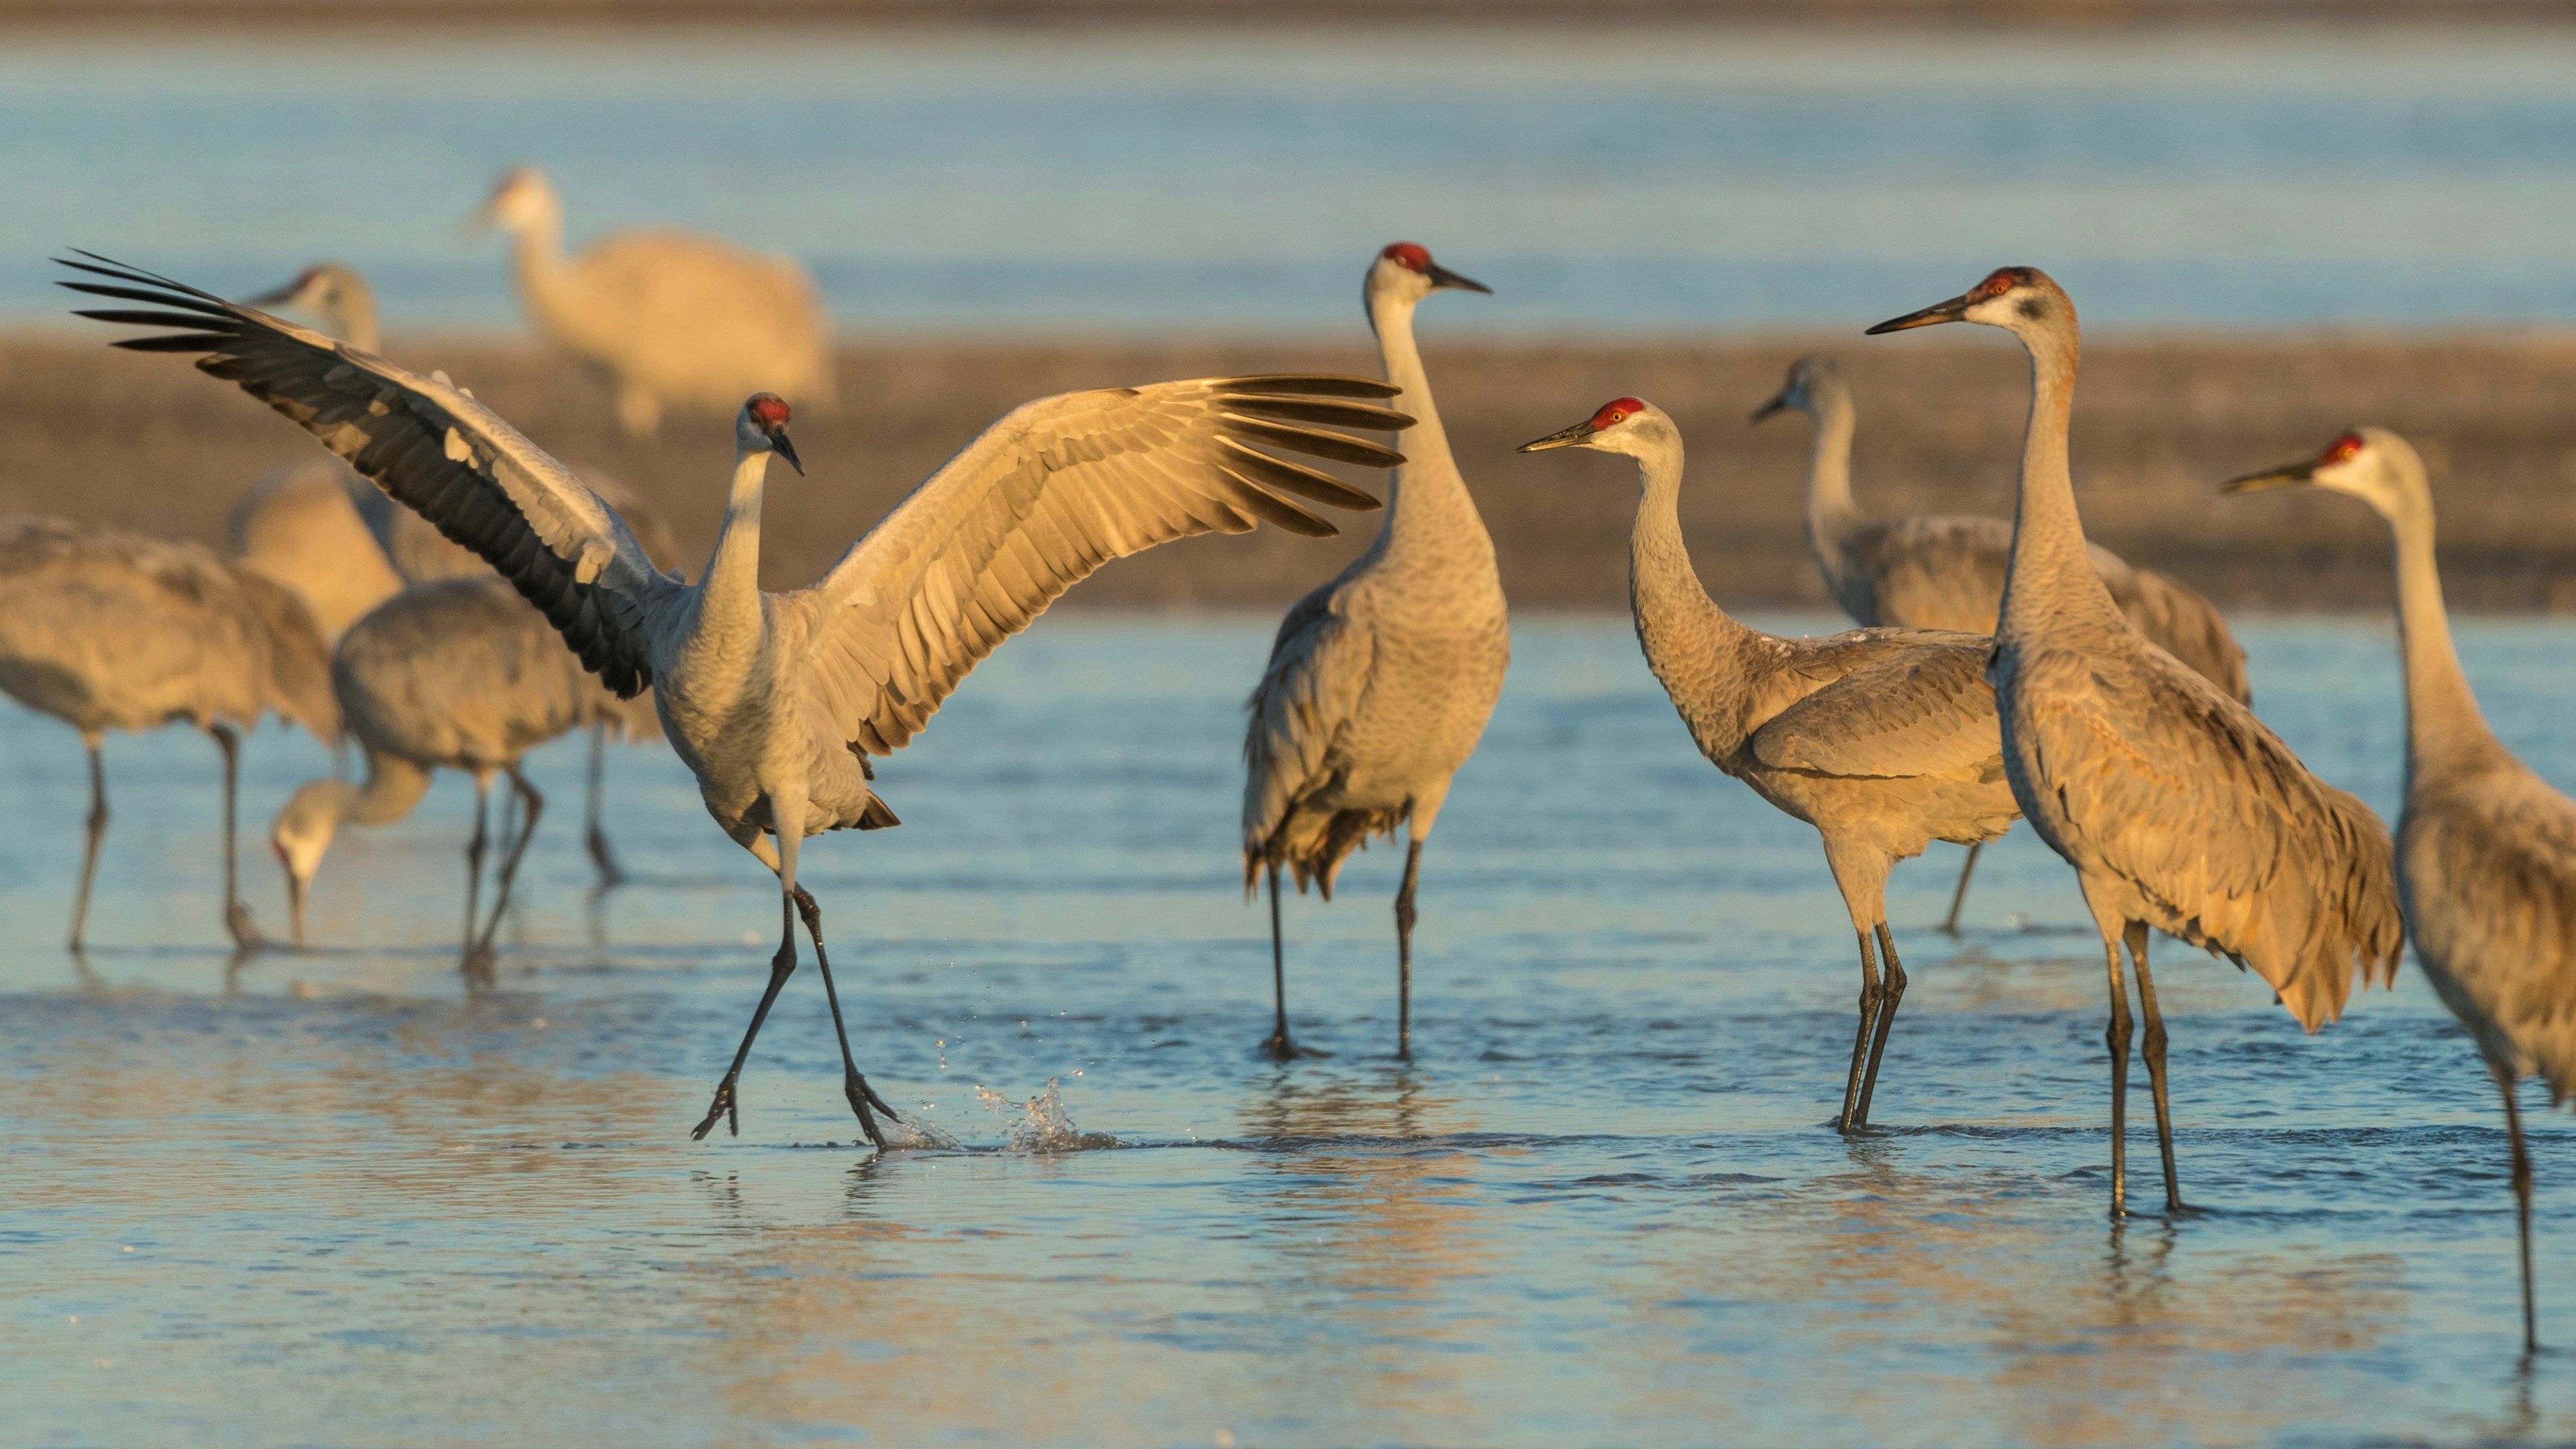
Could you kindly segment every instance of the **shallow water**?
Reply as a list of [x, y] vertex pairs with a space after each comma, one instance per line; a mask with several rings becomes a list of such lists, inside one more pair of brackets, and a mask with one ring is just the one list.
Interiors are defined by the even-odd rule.
[[[1856, 985], [1848, 932], [1811, 836], [1699, 762], [1619, 621], [1524, 621], [1505, 700], [1425, 859], [1414, 1066], [1395, 1064], [1387, 902], [1400, 852], [1361, 856], [1336, 903], [1290, 902], [1292, 1009], [1322, 1058], [1270, 1065], [1264, 917], [1236, 891], [1237, 703], [1265, 652], [1269, 621], [1054, 618], [1002, 651], [880, 782], [906, 827], [809, 851], [864, 1069], [931, 1147], [876, 1155], [854, 1146], [818, 982], [795, 977], [745, 1079], [743, 1137], [686, 1140], [760, 987], [776, 913], [757, 867], [717, 837], [667, 755], [619, 755], [611, 817], [637, 885], [587, 904], [573, 743], [539, 758], [550, 801], [494, 991], [468, 996], [451, 965], [467, 788], [448, 778], [413, 822], [344, 838], [319, 884], [315, 952], [227, 964], [214, 912], [214, 754], [185, 733], [110, 741], [114, 820], [87, 961], [58, 948], [83, 797], [77, 740], [58, 726], [0, 706], [1, 1081], [0, 1442], [32, 1444], [232, 1443], [1777, 1444], [2547, 1442], [2576, 1437], [2576, 1359], [2517, 1369], [2511, 1211], [2499, 1114], [2469, 1047], [2414, 974], [2312, 1040], [2239, 972], [2160, 943], [2189, 1219], [2108, 1225], [2100, 961], [2067, 872], [2023, 831], [1988, 853], [1958, 943], [1936, 933], [1958, 851], [1900, 870], [1891, 907], [1912, 979], [1868, 1137], [1830, 1132]], [[2375, 623], [2299, 621], [2248, 628], [2262, 712], [2325, 774], [2391, 806], [2398, 724], [2389, 632]], [[2563, 706], [2576, 640], [2562, 624], [2471, 624], [2468, 667], [2506, 739], [2556, 780], [2576, 780]], [[2576, 1344], [2576, 1131], [2537, 1115], [2545, 1340]], [[324, 756], [304, 738], [263, 731], [250, 745], [246, 815], [256, 823]], [[276, 928], [282, 896], [252, 829], [252, 904]], [[2142, 1073], [2135, 1150], [2155, 1202]]]
[[811, 34], [773, 28], [621, 39], [512, 31], [478, 39], [391, 28], [336, 41], [11, 35], [0, 71], [0, 316], [61, 320], [47, 255], [82, 245], [239, 294], [275, 285], [320, 256], [359, 264], [385, 293], [391, 329], [516, 324], [498, 243], [463, 240], [457, 225], [507, 165], [543, 164], [565, 189], [574, 241], [636, 224], [698, 227], [808, 260], [845, 329], [1348, 329], [1365, 259], [1393, 236], [1412, 236], [1498, 291], [1442, 325], [1512, 331], [1860, 325], [1956, 292], [1999, 262], [2040, 263], [2071, 288], [2093, 325], [2535, 322], [2575, 318], [2576, 35], [2560, 30], [2346, 25], [2118, 31], [1760, 29], [889, 31]]

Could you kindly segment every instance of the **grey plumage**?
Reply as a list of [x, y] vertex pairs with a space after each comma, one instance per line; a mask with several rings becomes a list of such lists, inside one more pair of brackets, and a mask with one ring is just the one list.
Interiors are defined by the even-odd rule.
[[2355, 983], [2391, 979], [2402, 942], [2388, 831], [2358, 799], [2315, 778], [2248, 708], [2137, 632], [2114, 603], [2087, 551], [2067, 465], [2067, 429], [2080, 347], [2072, 300], [2036, 268], [2003, 268], [1965, 295], [1875, 327], [1873, 333], [1964, 320], [2013, 330], [2032, 357], [2032, 406], [2021, 471], [2012, 554], [1991, 667], [2012, 795], [2041, 837], [2075, 869], [2105, 947], [2111, 1007], [2113, 1214], [2125, 1211], [2125, 1091], [2130, 1019], [2118, 952], [2125, 943], [2135, 967], [2146, 1024], [2144, 1038], [2169, 1209], [2181, 1209], [2165, 1075], [2165, 1033], [2145, 955], [2149, 927], [2230, 958], [2259, 974], [2310, 1032], [2339, 1015]]
[[[403, 819], [418, 805], [436, 769], [460, 770], [476, 781], [478, 819], [468, 854], [464, 963], [471, 972], [486, 968], [518, 866], [544, 806], [519, 767], [527, 751], [562, 734], [623, 716], [624, 705], [581, 669], [548, 622], [487, 568], [475, 575], [414, 583], [345, 632], [331, 658], [331, 678], [347, 727], [365, 754], [368, 776], [363, 788], [343, 779], [316, 779], [301, 785], [276, 818], [271, 839], [286, 873], [296, 944], [303, 944], [308, 890], [340, 822], [379, 825]], [[479, 930], [477, 905], [490, 785], [497, 774], [506, 776], [525, 807], [522, 823], [503, 843], [494, 906]]]
[[480, 217], [514, 234], [514, 273], [531, 321], [540, 335], [601, 376], [612, 388], [620, 421], [633, 435], [650, 436], [666, 408], [731, 409], [745, 394], [766, 389], [817, 411], [834, 401], [833, 360], [829, 321], [811, 275], [789, 258], [753, 254], [710, 237], [669, 230], [632, 231], [601, 238], [570, 258], [562, 254], [563, 205], [547, 178], [529, 167], [503, 176]]
[[2338, 437], [2317, 459], [2237, 479], [2228, 491], [2308, 484], [2359, 497], [2390, 522], [2394, 543], [2407, 721], [2406, 790], [2394, 861], [2407, 929], [2429, 983], [2467, 1029], [2499, 1088], [2506, 1114], [2518, 1211], [2526, 1350], [2537, 1349], [2531, 1238], [2532, 1173], [2514, 1092], [2522, 1077], [2540, 1076], [2555, 1107], [2576, 1096], [2576, 804], [2511, 755], [2488, 728], [2459, 664], [2444, 605], [2434, 546], [2435, 516], [2426, 469], [2410, 444], [2385, 429], [2365, 428]]
[[[1990, 641], [1957, 632], [1877, 628], [1818, 638], [1791, 638], [1756, 632], [1725, 613], [1701, 586], [1682, 539], [1677, 506], [1685, 456], [1678, 429], [1662, 409], [1625, 397], [1606, 405], [1587, 421], [1523, 446], [1522, 451], [1571, 446], [1625, 454], [1637, 460], [1642, 495], [1632, 542], [1631, 606], [1642, 648], [1704, 756], [1780, 810], [1816, 828], [1857, 937], [1862, 973], [1859, 1022], [1838, 1126], [1865, 1126], [1887, 1037], [1907, 984], [1885, 916], [1885, 883], [1896, 862], [1919, 855], [1935, 838], [1970, 846], [2001, 835], [2018, 813], [2003, 771], [1993, 694], [1982, 676]], [[1872, 955], [1873, 938], [1886, 961], [1884, 985]]]
[[183, 721], [213, 737], [225, 761], [225, 925], [245, 948], [260, 940], [237, 890], [233, 846], [238, 734], [271, 710], [330, 742], [340, 730], [321, 633], [299, 600], [283, 587], [199, 548], [46, 518], [0, 520], [0, 692], [75, 727], [89, 750], [93, 802], [69, 942], [80, 947], [107, 810], [100, 744], [106, 731], [144, 731]]
[[[1757, 421], [1781, 410], [1805, 412], [1815, 423], [1806, 523], [1810, 553], [1833, 598], [1858, 624], [1993, 634], [1999, 613], [2012, 539], [2011, 520], [1971, 515], [1867, 516], [1851, 497], [1850, 464], [1857, 409], [1849, 382], [1831, 356], [1811, 353], [1794, 363], [1780, 392], [1754, 414]], [[2156, 571], [2132, 567], [2108, 549], [2088, 543], [2087, 553], [2112, 598], [2137, 631], [2243, 703], [2252, 703], [2243, 650], [2215, 606], [2200, 594]]]
[[1262, 677], [1249, 698], [1241, 827], [1246, 894], [1266, 870], [1270, 887], [1276, 1021], [1267, 1049], [1282, 1059], [1295, 1053], [1285, 1006], [1277, 875], [1284, 865], [1302, 893], [1311, 880], [1329, 901], [1342, 862], [1371, 837], [1405, 827], [1409, 843], [1395, 907], [1399, 958], [1398, 1056], [1409, 1056], [1411, 938], [1421, 855], [1458, 769], [1472, 755], [1499, 696], [1509, 658], [1507, 610], [1491, 540], [1448, 448], [1413, 335], [1413, 312], [1436, 289], [1488, 290], [1441, 267], [1419, 246], [1399, 242], [1384, 249], [1369, 271], [1363, 292], [1388, 379], [1417, 423], [1405, 439], [1409, 458], [1391, 478], [1388, 517], [1371, 549], [1291, 608], [1278, 631]]
[[758, 587], [761, 506], [771, 457], [797, 464], [783, 398], [755, 394], [735, 417], [736, 460], [723, 524], [707, 568], [694, 585], [658, 569], [621, 516], [568, 470], [463, 391], [179, 283], [96, 259], [65, 264], [96, 280], [64, 283], [88, 294], [150, 305], [83, 312], [105, 321], [181, 329], [125, 340], [126, 348], [185, 353], [305, 427], [395, 497], [480, 554], [536, 604], [592, 671], [625, 696], [652, 684], [667, 739], [696, 776], [710, 816], [780, 880], [783, 937], [767, 989], [697, 1136], [737, 1119], [739, 1072], [765, 1015], [796, 964], [795, 929], [800, 917], [815, 950], [843, 1050], [845, 1095], [870, 1140], [883, 1143], [872, 1111], [887, 1111], [849, 1055], [815, 901], [796, 881], [800, 845], [810, 834], [898, 823], [872, 789], [869, 756], [902, 747], [981, 658], [1103, 562], [1176, 538], [1274, 523], [1310, 535], [1334, 531], [1287, 492], [1342, 508], [1375, 501], [1330, 476], [1253, 445], [1382, 467], [1403, 461], [1392, 449], [1312, 425], [1397, 432], [1412, 419], [1369, 402], [1396, 390], [1373, 380], [1317, 373], [1198, 379], [1067, 394], [1028, 403], [994, 424], [923, 483], [810, 588], [774, 595]]
[[[2006, 519], [1958, 514], [1869, 518], [1852, 497], [1850, 467], [1857, 411], [1849, 382], [1831, 356], [1810, 353], [1792, 365], [1781, 391], [1752, 415], [1755, 422], [1782, 411], [1804, 411], [1815, 425], [1805, 525], [1811, 556], [1836, 602], [1860, 625], [1926, 628], [1991, 636], [1996, 626], [2010, 553], [2013, 524]], [[2087, 545], [2095, 570], [2121, 610], [2140, 633], [2244, 703], [2251, 703], [2243, 651], [2214, 604], [2165, 575], [2131, 566], [2100, 545]], [[1953, 933], [1980, 847], [1969, 848], [1943, 929]]]
[[[267, 477], [237, 504], [230, 518], [231, 553], [238, 561], [298, 591], [332, 640], [409, 584], [445, 578], [492, 576], [485, 560], [444, 537], [423, 516], [398, 504], [339, 458], [309, 458]], [[319, 313], [344, 343], [372, 356], [379, 351], [378, 311], [371, 287], [355, 269], [327, 261], [307, 268], [292, 281], [253, 302]], [[585, 802], [585, 838], [604, 887], [620, 884], [625, 878], [602, 824], [605, 743], [612, 737], [631, 743], [659, 739], [659, 725], [649, 693], [624, 700], [600, 687], [590, 724], [590, 762]], [[651, 559], [668, 562], [678, 554], [665, 523], [628, 490], [595, 469], [580, 469], [582, 480], [628, 520]]]

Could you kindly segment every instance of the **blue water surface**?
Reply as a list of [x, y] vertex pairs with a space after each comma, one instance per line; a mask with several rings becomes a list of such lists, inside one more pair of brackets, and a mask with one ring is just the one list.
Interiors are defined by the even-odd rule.
[[2339, 26], [2124, 31], [1404, 30], [727, 31], [618, 37], [375, 31], [335, 39], [13, 37], [0, 62], [0, 318], [59, 317], [45, 255], [83, 245], [238, 292], [267, 288], [316, 256], [352, 261], [377, 279], [394, 327], [486, 327], [516, 320], [497, 243], [463, 239], [458, 224], [508, 164], [549, 167], [567, 196], [574, 240], [638, 224], [691, 226], [805, 259], [848, 331], [1023, 332], [1346, 328], [1364, 260], [1388, 239], [1414, 237], [1500, 294], [1456, 325], [1508, 332], [1851, 326], [1949, 296], [2004, 261], [2050, 267], [2099, 324], [2209, 327], [2564, 322], [2576, 312], [2576, 30]]
[[[469, 994], [452, 966], [469, 789], [451, 777], [401, 826], [345, 832], [317, 885], [314, 952], [227, 962], [217, 921], [215, 754], [188, 732], [110, 739], [111, 826], [88, 956], [60, 948], [87, 787], [73, 734], [0, 706], [0, 1163], [0, 1442], [14, 1444], [1752, 1445], [2551, 1443], [2576, 1438], [2576, 1358], [2521, 1363], [2501, 1113], [2468, 1044], [2413, 971], [2313, 1039], [2236, 969], [2160, 942], [2183, 1180], [2202, 1216], [2108, 1222], [2102, 963], [2069, 873], [2023, 830], [1987, 852], [1957, 941], [1936, 932], [1960, 852], [1945, 846], [1897, 873], [1890, 909], [1912, 978], [1869, 1136], [1830, 1131], [1858, 982], [1849, 932], [1812, 835], [1700, 761], [1618, 620], [1522, 620], [1504, 701], [1425, 855], [1412, 1065], [1395, 1062], [1390, 898], [1400, 852], [1359, 857], [1335, 903], [1288, 902], [1290, 1004], [1318, 1059], [1271, 1064], [1265, 916], [1238, 891], [1239, 700], [1262, 662], [1271, 621], [1056, 616], [1002, 650], [880, 779], [905, 826], [808, 849], [861, 1065], [905, 1117], [905, 1151], [856, 1146], [818, 981], [794, 977], [746, 1077], [741, 1138], [686, 1139], [760, 989], [778, 910], [758, 866], [718, 835], [667, 753], [617, 754], [609, 818], [636, 883], [598, 899], [578, 839], [579, 745], [539, 753], [548, 809], [492, 990]], [[2261, 710], [2320, 771], [2390, 809], [2399, 767], [2393, 640], [2378, 620], [2248, 624]], [[2576, 638], [2560, 623], [2473, 623], [2462, 652], [2501, 734], [2548, 776], [2576, 783], [2565, 709]], [[2545, 1339], [2576, 1345], [2576, 1133], [2533, 1099]], [[279, 928], [280, 885], [256, 841], [294, 781], [329, 767], [310, 740], [264, 729], [248, 746], [245, 867], [254, 909]], [[2141, 1078], [2133, 1161], [2153, 1163]]]

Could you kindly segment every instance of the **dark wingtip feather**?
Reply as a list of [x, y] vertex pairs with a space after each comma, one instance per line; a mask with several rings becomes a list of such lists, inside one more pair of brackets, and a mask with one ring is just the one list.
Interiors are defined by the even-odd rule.
[[218, 334], [191, 333], [187, 334], [164, 334], [148, 337], [121, 339], [108, 344], [114, 348], [144, 352], [204, 353], [216, 351], [227, 345], [232, 339]]

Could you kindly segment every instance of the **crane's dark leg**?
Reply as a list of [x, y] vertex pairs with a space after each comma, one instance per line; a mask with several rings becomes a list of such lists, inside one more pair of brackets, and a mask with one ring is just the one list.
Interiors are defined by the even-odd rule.
[[476, 778], [476, 812], [475, 827], [466, 849], [468, 873], [460, 967], [470, 977], [476, 976], [481, 965], [476, 949], [479, 923], [479, 896], [484, 859], [488, 843], [489, 776], [478, 774]]
[[1395, 904], [1395, 915], [1399, 945], [1399, 1045], [1397, 1057], [1410, 1061], [1410, 984], [1411, 972], [1410, 937], [1417, 918], [1414, 904], [1423, 842], [1417, 836], [1410, 839], [1400, 887]]
[[2132, 1024], [2117, 941], [2105, 938], [2111, 1013], [2106, 1035], [2111, 1065], [2111, 1121], [2112, 1187], [2111, 1215], [2116, 1218], [2125, 1216], [2125, 1113], [2126, 1071]]
[[1883, 1055], [1895, 1015], [1907, 986], [1907, 979], [1886, 924], [1883, 920], [1875, 926], [1877, 942], [1885, 964], [1885, 983], [1880, 1007], [1877, 1013], [1865, 1074], [1862, 1080], [1857, 1107], [1857, 1125], [1866, 1126]]
[[495, 900], [474, 950], [477, 958], [488, 965], [496, 957], [497, 932], [510, 901], [516, 874], [544, 809], [544, 799], [514, 763], [506, 772], [520, 807], [521, 823], [505, 846], [497, 876]]
[[2144, 1027], [2142, 1053], [2150, 1078], [2166, 1194], [2166, 1206], [2169, 1214], [2187, 1210], [2180, 1196], [2167, 1088], [2166, 1057], [2166, 1035], [2148, 965], [2148, 928], [2141, 922], [2131, 922], [2123, 934], [2136, 971]]
[[822, 976], [845, 1069], [844, 1093], [869, 1141], [882, 1150], [886, 1143], [870, 1109], [882, 1111], [891, 1120], [900, 1121], [899, 1115], [873, 1091], [855, 1065], [822, 938], [819, 907], [810, 893], [800, 887], [793, 887], [792, 898], [816, 949], [818, 970]]
[[747, 1056], [776, 998], [796, 967], [795, 926], [795, 905], [791, 894], [782, 893], [782, 942], [772, 961], [771, 977], [763, 996], [752, 1017], [732, 1062], [717, 1088], [709, 1112], [691, 1133], [692, 1140], [703, 1140], [719, 1119], [727, 1121], [729, 1134], [738, 1136], [738, 1078]]
[[1866, 930], [1857, 934], [1863, 981], [1859, 1002], [1859, 1017], [1842, 1111], [1836, 1122], [1837, 1129], [1847, 1133], [1860, 1126], [1859, 1105], [1868, 1047], [1881, 996], [1880, 978], [1873, 955], [1872, 938]]
[[105, 831], [110, 819], [104, 783], [101, 741], [93, 737], [86, 741], [93, 803], [87, 819], [87, 835], [82, 872], [76, 894], [74, 914], [68, 946], [76, 952], [83, 946], [86, 916], [93, 888], [96, 866]]
[[1953, 898], [1941, 930], [1955, 937], [1958, 933], [1958, 922], [1971, 877], [1982, 850], [1982, 841], [1970, 845], [1955, 888]]
[[615, 889], [627, 879], [601, 826], [607, 730], [605, 721], [595, 721], [591, 727], [586, 800], [586, 845], [597, 869], [600, 889]]
[[246, 951], [266, 944], [239, 893], [237, 867], [238, 734], [229, 725], [217, 724], [208, 730], [222, 755], [224, 770], [223, 795], [223, 854], [226, 927], [238, 947]]
[[1270, 925], [1273, 951], [1276, 1026], [1272, 1036], [1263, 1047], [1275, 1059], [1285, 1061], [1293, 1059], [1297, 1053], [1290, 1034], [1284, 994], [1284, 951], [1281, 916], [1280, 867], [1276, 859], [1267, 862]]
[[2515, 1090], [2515, 1079], [2509, 1069], [2490, 1067], [2501, 1091], [2512, 1154], [2512, 1184], [2516, 1195], [2526, 1356], [2538, 1352], [2532, 1242], [2532, 1199], [2534, 1178], [2520, 1119]]

